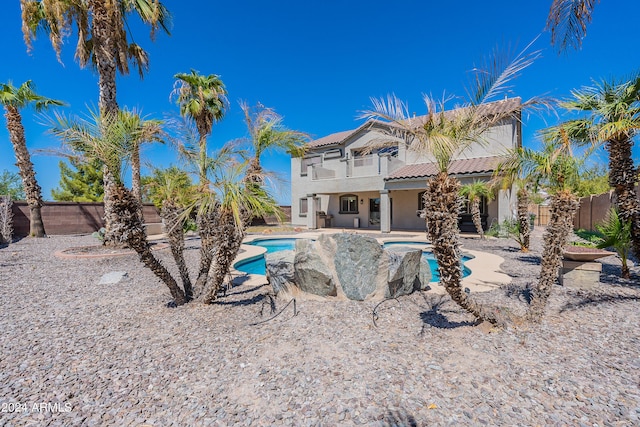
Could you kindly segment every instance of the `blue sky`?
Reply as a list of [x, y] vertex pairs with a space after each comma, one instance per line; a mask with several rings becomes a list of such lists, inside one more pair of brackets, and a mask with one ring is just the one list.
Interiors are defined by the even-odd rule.
[[[142, 81], [135, 73], [118, 79], [118, 101], [120, 106], [137, 107], [150, 116], [160, 118], [179, 111], [169, 99], [176, 73], [194, 69], [204, 74], [218, 73], [227, 86], [232, 107], [223, 121], [215, 125], [209, 144], [213, 148], [246, 134], [238, 101], [260, 102], [283, 115], [287, 126], [320, 137], [359, 126], [358, 112], [371, 107], [370, 97], [380, 97], [392, 92], [408, 102], [410, 111], [423, 114], [422, 93], [440, 96], [443, 92], [463, 96], [474, 65], [478, 65], [497, 47], [522, 48], [540, 34], [533, 48], [542, 50], [542, 57], [513, 83], [512, 95], [525, 98], [540, 95], [566, 98], [572, 90], [606, 78], [622, 78], [640, 70], [637, 31], [625, 21], [635, 22], [640, 14], [639, 0], [605, 0], [597, 6], [582, 49], [559, 55], [549, 46], [549, 33], [543, 32], [550, 1], [515, 1], [511, 0], [440, 2], [422, 0], [370, 1], [327, 0], [323, 1], [163, 1], [174, 17], [171, 37], [160, 33], [152, 43], [146, 29], [137, 22], [131, 22], [135, 40], [149, 52], [151, 70]], [[16, 86], [31, 78], [40, 94], [65, 101], [70, 105], [62, 110], [68, 114], [84, 114], [87, 105], [97, 105], [97, 76], [89, 69], [81, 70], [73, 58], [76, 36], [69, 36], [63, 49], [63, 65], [58, 62], [47, 38], [41, 35], [28, 55], [22, 38], [19, 1], [15, 0], [4, 5], [0, 28], [4, 59], [0, 65], [0, 82], [12, 81]], [[51, 189], [59, 186], [58, 158], [36, 154], [33, 159], [44, 198], [51, 201]], [[28, 108], [23, 114], [28, 146], [33, 149], [59, 146]], [[177, 157], [167, 146], [146, 147], [142, 158], [158, 167], [177, 163]], [[526, 146], [536, 146], [535, 131], [558, 120], [556, 116], [525, 118], [523, 134]], [[4, 120], [0, 129], [0, 170], [17, 171]], [[286, 155], [267, 154], [264, 167], [278, 172], [286, 180], [290, 180], [289, 159]], [[278, 196], [281, 203], [289, 204], [288, 184], [283, 184]], [[640, 159], [640, 150], [636, 145], [634, 155]], [[569, 118], [560, 111], [560, 119]]]

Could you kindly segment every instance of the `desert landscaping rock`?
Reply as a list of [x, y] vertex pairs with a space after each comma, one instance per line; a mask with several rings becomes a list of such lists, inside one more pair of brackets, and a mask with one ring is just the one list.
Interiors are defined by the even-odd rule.
[[127, 276], [127, 272], [118, 271], [114, 271], [105, 274], [101, 277], [98, 283], [100, 285], [104, 285], [117, 284]]
[[[0, 250], [0, 329], [0, 425], [7, 426], [371, 426], [415, 425], [422, 426], [637, 426], [640, 421], [640, 269], [634, 263], [631, 281], [619, 280], [620, 261], [615, 257], [602, 258], [602, 279], [594, 290], [584, 291], [555, 286], [547, 312], [540, 325], [521, 324], [503, 331], [474, 323], [474, 319], [451, 303], [448, 297], [422, 292], [383, 302], [376, 310], [376, 328], [371, 315], [377, 303], [350, 301], [298, 301], [295, 317], [292, 304], [273, 320], [251, 326], [270, 317], [267, 301], [271, 286], [239, 285], [213, 306], [190, 304], [172, 309], [165, 305], [171, 299], [166, 289], [134, 256], [99, 259], [60, 259], [53, 255], [56, 250], [92, 244], [93, 238], [55, 236], [48, 239], [23, 239]], [[514, 313], [523, 313], [527, 299], [526, 287], [538, 278], [542, 231], [536, 227], [531, 253], [520, 253], [515, 242], [505, 239], [461, 239], [464, 249], [488, 251], [506, 258], [501, 269], [514, 278], [510, 286], [471, 296]], [[96, 278], [113, 271], [128, 271], [128, 279], [109, 286], [98, 286]], [[192, 241], [186, 254], [194, 276], [198, 258], [198, 241]], [[177, 275], [169, 250], [155, 253]], [[277, 311], [288, 301], [277, 301]]]
[[414, 290], [419, 290], [422, 286], [420, 279], [420, 275], [422, 255], [422, 250], [408, 247], [393, 247], [386, 249], [384, 253], [388, 259], [388, 289], [385, 295], [386, 298], [395, 298], [399, 296], [407, 295], [411, 294]]
[[276, 294], [282, 291], [287, 291], [290, 287], [294, 286], [294, 265], [295, 251], [291, 250], [285, 250], [287, 251], [282, 251], [265, 254], [266, 268], [266, 278], [268, 283]]
[[[383, 249], [375, 238], [354, 233], [343, 233], [321, 234], [317, 240], [305, 239], [297, 239], [292, 266], [289, 261], [291, 254], [285, 253], [279, 257], [270, 255], [266, 257], [267, 280], [277, 294], [281, 289], [288, 289], [281, 282], [285, 282], [297, 291], [301, 297], [309, 294], [324, 297], [334, 297], [359, 301], [370, 300], [382, 300], [410, 294], [415, 290], [422, 290], [431, 278], [431, 273], [423, 272], [430, 267], [422, 258], [422, 249], [398, 246]], [[284, 275], [280, 278], [276, 276], [280, 270]], [[293, 272], [291, 281], [291, 267]]]
[[298, 239], [295, 244], [294, 273], [294, 282], [302, 291], [321, 296], [337, 296], [336, 286], [332, 272], [325, 261], [314, 247], [315, 242], [307, 239]]

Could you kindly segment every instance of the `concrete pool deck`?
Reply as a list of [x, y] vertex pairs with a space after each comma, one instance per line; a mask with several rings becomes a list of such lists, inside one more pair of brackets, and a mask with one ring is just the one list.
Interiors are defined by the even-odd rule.
[[[472, 271], [470, 275], [462, 279], [462, 286], [473, 292], [486, 292], [508, 284], [512, 281], [511, 277], [502, 272], [500, 265], [504, 262], [504, 258], [487, 252], [467, 250], [461, 245], [462, 253], [473, 258], [464, 264]], [[322, 234], [343, 232], [343, 230], [333, 229], [310, 231], [293, 234], [276, 234], [262, 235], [258, 234], [246, 236], [238, 256], [234, 261], [233, 266], [242, 261], [262, 256], [266, 251], [264, 247], [245, 244], [258, 240], [307, 238], [316, 239]], [[386, 234], [382, 238], [379, 232], [356, 231], [359, 234], [370, 235], [381, 243], [396, 242], [425, 243], [423, 249], [429, 250], [432, 245], [426, 241], [425, 232], [411, 232], [399, 231]], [[243, 284], [260, 285], [267, 283], [265, 276], [245, 273], [232, 269], [231, 273], [235, 280], [241, 279]], [[445, 294], [447, 290], [437, 282], [430, 282], [431, 290], [426, 292], [440, 294]]]

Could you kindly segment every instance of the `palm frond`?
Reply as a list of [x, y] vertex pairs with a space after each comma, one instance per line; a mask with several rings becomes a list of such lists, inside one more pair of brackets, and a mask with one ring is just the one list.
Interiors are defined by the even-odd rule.
[[571, 47], [575, 49], [580, 49], [582, 44], [582, 40], [586, 35], [587, 25], [591, 22], [593, 11], [599, 0], [553, 0], [547, 19], [547, 30], [551, 30], [551, 41], [552, 45], [556, 46], [559, 52], [565, 51], [567, 47]]

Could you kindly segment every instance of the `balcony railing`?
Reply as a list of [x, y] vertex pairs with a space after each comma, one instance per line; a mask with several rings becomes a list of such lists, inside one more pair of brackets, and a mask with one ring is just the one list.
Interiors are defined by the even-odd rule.
[[311, 176], [312, 180], [320, 180], [339, 179], [363, 177], [386, 176], [403, 166], [405, 163], [395, 157], [391, 157], [387, 155], [372, 154], [349, 159], [344, 159], [339, 162], [331, 162], [336, 168], [329, 168], [327, 164], [322, 165], [318, 164], [309, 165], [310, 170], [307, 175]]

